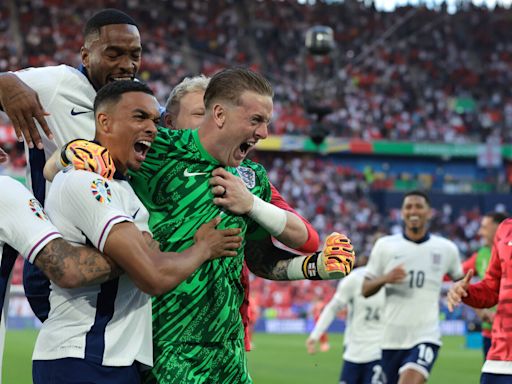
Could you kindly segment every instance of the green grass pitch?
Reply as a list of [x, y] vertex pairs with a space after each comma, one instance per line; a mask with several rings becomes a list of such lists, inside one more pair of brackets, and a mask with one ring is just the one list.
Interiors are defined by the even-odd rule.
[[[311, 356], [306, 353], [305, 344], [305, 335], [280, 335], [259, 333], [254, 336], [255, 349], [248, 354], [250, 372], [256, 384], [286, 384], [337, 383], [341, 366], [341, 353], [342, 336], [338, 334], [330, 334], [331, 348], [329, 352], [321, 353]], [[443, 337], [443, 345], [428, 384], [465, 383], [478, 383], [482, 359], [480, 350], [470, 350], [464, 348], [464, 337]], [[28, 331], [17, 331], [13, 330], [7, 332], [6, 343], [4, 354], [3, 375], [3, 384], [31, 384], [31, 354], [37, 332], [32, 330]]]

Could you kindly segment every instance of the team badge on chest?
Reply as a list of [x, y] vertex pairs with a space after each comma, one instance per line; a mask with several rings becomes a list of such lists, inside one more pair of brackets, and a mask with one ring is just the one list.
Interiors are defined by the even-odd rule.
[[255, 172], [251, 168], [238, 166], [240, 167], [237, 167], [237, 171], [240, 177], [249, 190], [250, 189], [254, 188], [256, 183], [256, 179]]

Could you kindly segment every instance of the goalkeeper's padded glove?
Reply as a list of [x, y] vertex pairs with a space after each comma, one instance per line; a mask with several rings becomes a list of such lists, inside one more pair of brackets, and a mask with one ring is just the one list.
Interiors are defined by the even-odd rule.
[[341, 279], [350, 273], [353, 268], [355, 260], [355, 252], [350, 240], [346, 235], [334, 232], [327, 237], [322, 251], [307, 257], [303, 263], [303, 273], [306, 278], [314, 280], [320, 280]]
[[76, 139], [66, 144], [62, 149], [60, 158], [58, 162], [58, 168], [63, 169], [70, 166], [78, 170], [90, 171], [96, 173], [109, 180], [113, 178], [116, 168], [108, 150], [105, 148], [93, 142], [82, 139]]

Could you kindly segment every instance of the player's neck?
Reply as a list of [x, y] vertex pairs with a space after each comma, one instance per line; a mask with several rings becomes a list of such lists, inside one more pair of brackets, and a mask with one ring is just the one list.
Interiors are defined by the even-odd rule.
[[406, 228], [404, 231], [405, 236], [409, 239], [416, 242], [421, 240], [424, 239], [428, 232], [427, 228], [425, 228], [414, 230], [415, 229]]

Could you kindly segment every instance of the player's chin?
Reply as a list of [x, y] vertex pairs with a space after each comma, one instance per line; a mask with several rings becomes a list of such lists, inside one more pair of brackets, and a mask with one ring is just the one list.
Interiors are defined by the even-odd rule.
[[134, 160], [132, 161], [130, 161], [128, 165], [128, 169], [132, 171], [138, 171], [141, 167], [143, 162], [142, 161]]

